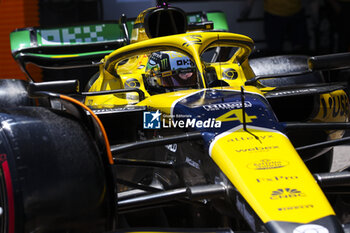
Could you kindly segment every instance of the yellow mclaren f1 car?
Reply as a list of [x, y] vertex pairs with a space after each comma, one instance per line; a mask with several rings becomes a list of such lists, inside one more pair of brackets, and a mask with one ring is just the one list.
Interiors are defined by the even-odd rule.
[[[349, 68], [350, 54], [336, 54], [312, 57], [302, 56], [280, 56], [248, 60], [254, 46], [253, 40], [246, 36], [227, 32], [208, 19], [190, 24], [183, 11], [163, 3], [141, 13], [133, 25], [133, 31], [129, 38], [127, 19], [121, 18], [119, 30], [122, 40], [101, 41], [98, 37], [104, 29], [113, 25], [89, 25], [95, 29], [96, 41], [76, 38], [74, 42], [63, 40], [64, 36], [79, 30], [34, 28], [14, 31], [11, 35], [13, 55], [28, 76], [28, 81], [1, 80], [0, 141], [0, 233], [51, 232], [232, 232], [237, 231], [283, 233], [337, 233], [349, 231], [350, 175], [346, 166], [340, 171], [331, 171], [333, 147], [350, 141], [343, 133], [349, 128], [349, 97], [346, 84], [326, 78], [324, 70]], [[83, 87], [79, 88], [78, 81], [69, 77], [64, 80], [35, 82], [25, 66], [30, 63], [50, 69], [97, 67], [95, 75], [82, 78]], [[25, 37], [38, 43], [25, 43]], [[66, 51], [79, 51], [71, 55]]]

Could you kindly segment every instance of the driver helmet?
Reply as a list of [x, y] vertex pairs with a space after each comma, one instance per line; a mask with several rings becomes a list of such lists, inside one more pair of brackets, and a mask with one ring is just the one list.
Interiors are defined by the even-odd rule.
[[197, 86], [196, 68], [195, 68], [194, 64], [189, 57], [183, 54], [176, 52], [170, 51], [172, 52], [156, 52], [151, 54], [148, 61], [146, 68], [146, 72], [150, 82], [152, 86], [158, 86], [167, 88], [188, 87], [193, 87]]

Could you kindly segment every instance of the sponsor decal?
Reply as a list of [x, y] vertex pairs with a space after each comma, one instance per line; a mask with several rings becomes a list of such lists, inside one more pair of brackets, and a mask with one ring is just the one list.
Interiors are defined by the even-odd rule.
[[180, 59], [182, 60], [177, 60], [176, 62], [178, 67], [179, 66], [193, 66], [193, 64], [190, 59]]
[[161, 125], [161, 121], [160, 118], [161, 114], [158, 109], [158, 111], [154, 112], [144, 112], [143, 117], [143, 125], [144, 129], [160, 129]]
[[182, 46], [187, 47], [191, 45], [196, 45], [194, 44], [201, 45], [202, 43], [202, 38], [201, 40], [202, 36], [200, 35], [192, 35], [184, 37], [186, 38], [187, 42], [183, 43]]
[[282, 189], [278, 189], [272, 192], [270, 198], [271, 199], [273, 200], [286, 199], [292, 198], [305, 197], [306, 195], [300, 191], [296, 189], [286, 188]]
[[275, 177], [270, 177], [258, 178], [256, 179], [258, 183], [275, 182], [281, 181], [285, 181], [289, 180], [289, 181], [293, 180], [297, 180], [298, 178], [298, 176], [273, 176]]
[[[152, 52], [152, 57], [155, 57], [159, 59], [162, 59], [162, 54], [160, 53], [154, 52], [153, 54]], [[152, 59], [152, 61], [153, 61], [153, 60]]]
[[200, 169], [200, 164], [193, 160], [187, 157], [186, 158], [185, 163], [186, 163], [193, 167], [197, 169]]
[[239, 109], [234, 109], [222, 115], [215, 119], [218, 121], [226, 122], [229, 121], [238, 121], [242, 123], [245, 121], [243, 119], [245, 118], [246, 123], [252, 123], [253, 121], [253, 119], [257, 119], [257, 116], [253, 115], [251, 115], [251, 116], [246, 113], [245, 112], [243, 116], [243, 111]]
[[314, 205], [310, 204], [309, 205], [305, 205], [291, 206], [278, 208], [278, 211], [287, 211], [294, 210], [305, 209], [309, 209], [314, 208]]
[[103, 32], [103, 28], [105, 25], [101, 25], [83, 26], [75, 27], [60, 29], [52, 29], [38, 30], [38, 32], [41, 36], [43, 45], [66, 44], [75, 44], [87, 42], [95, 42], [107, 40], [101, 35], [99, 34]]
[[252, 163], [248, 164], [248, 166], [246, 166], [250, 169], [259, 170], [266, 170], [282, 168], [288, 165], [289, 165], [289, 161], [277, 160], [264, 159], [262, 160], [256, 161]]
[[322, 117], [325, 118], [327, 117], [328, 111], [328, 109], [331, 113], [333, 118], [335, 118], [339, 116], [344, 116], [348, 115], [349, 111], [349, 100], [347, 96], [348, 95], [336, 95], [338, 96], [328, 97], [327, 101], [326, 98], [321, 98], [321, 102], [323, 114]]
[[170, 151], [175, 153], [176, 152], [178, 147], [177, 148], [177, 144], [168, 144], [170, 145], [165, 145], [165, 149], [166, 148]]
[[232, 80], [236, 79], [238, 76], [238, 75], [237, 71], [231, 68], [227, 69], [225, 69], [222, 74], [223, 78], [223, 79]]
[[311, 88], [309, 89], [302, 89], [296, 90], [280, 91], [272, 93], [271, 92], [271, 96], [282, 96], [296, 94], [301, 94], [306, 93], [315, 92], [318, 90], [316, 89]]
[[161, 68], [164, 70], [168, 69], [166, 68], [169, 67], [168, 59], [164, 58], [166, 59], [162, 59], [161, 62]]
[[329, 233], [329, 230], [326, 228], [320, 225], [314, 224], [307, 224], [296, 227], [293, 231], [293, 233]]
[[[213, 104], [203, 105], [203, 108], [207, 111], [213, 111], [224, 110], [241, 109], [242, 107], [242, 103], [241, 101], [237, 101], [235, 102], [221, 103], [217, 104]], [[252, 103], [248, 101], [246, 101], [244, 102], [245, 108], [247, 108], [252, 107]]]
[[[93, 109], [93, 112], [96, 114], [100, 114], [116, 112], [127, 111], [135, 110], [138, 109], [132, 106], [127, 106], [129, 107], [118, 107], [110, 109], [106, 108], [107, 109]], [[94, 102], [89, 100], [88, 102], [90, 103]]]
[[244, 152], [266, 152], [272, 150], [278, 149], [280, 147], [278, 146], [258, 146], [260, 147], [255, 147], [243, 149], [236, 149], [235, 151], [239, 153]]
[[131, 79], [127, 79], [125, 83], [125, 87], [128, 88], [139, 88], [140, 86], [140, 84], [138, 80], [134, 78], [129, 78]]
[[[253, 140], [257, 140], [256, 137], [252, 136], [247, 136], [245, 137], [237, 137], [228, 139], [227, 142], [239, 142]], [[259, 139], [260, 141], [266, 139], [273, 138], [273, 135], [261, 135], [263, 136], [259, 136]]]

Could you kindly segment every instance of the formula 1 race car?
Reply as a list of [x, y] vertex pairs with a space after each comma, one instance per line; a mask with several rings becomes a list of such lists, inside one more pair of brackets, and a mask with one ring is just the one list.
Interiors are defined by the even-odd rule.
[[[204, 232], [231, 232], [236, 231], [285, 233], [313, 232], [328, 233], [349, 231], [349, 194], [350, 174], [346, 167], [340, 171], [330, 172], [334, 146], [348, 143], [350, 138], [342, 136], [349, 127], [349, 96], [346, 85], [326, 78], [323, 71], [350, 67], [350, 53], [310, 57], [302, 56], [280, 56], [247, 60], [255, 44], [249, 37], [227, 32], [205, 19], [189, 26], [186, 14], [181, 10], [163, 3], [141, 13], [134, 23], [130, 40], [126, 17], [120, 21], [122, 40], [100, 41], [98, 32], [116, 25], [99, 25], [54, 29], [29, 28], [12, 32], [11, 37], [13, 55], [28, 76], [28, 82], [19, 80], [0, 80], [0, 121], [0, 232]], [[69, 79], [35, 83], [26, 66], [30, 63], [52, 69], [98, 67], [96, 74], [81, 80], [85, 86], [79, 89], [79, 81]], [[62, 36], [54, 43], [55, 36], [80, 31], [86, 32], [90, 28], [96, 40], [62, 41]]]

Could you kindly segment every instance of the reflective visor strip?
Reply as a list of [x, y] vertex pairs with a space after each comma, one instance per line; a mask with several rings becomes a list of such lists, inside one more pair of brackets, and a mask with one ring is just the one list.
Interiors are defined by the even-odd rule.
[[[15, 227], [15, 213], [14, 204], [13, 189], [9, 166], [5, 156], [5, 160], [6, 161], [2, 162], [1, 166], [4, 174], [6, 191], [7, 193], [7, 200], [8, 224], [8, 233], [14, 233]], [[6, 208], [3, 208], [4, 212]]]

